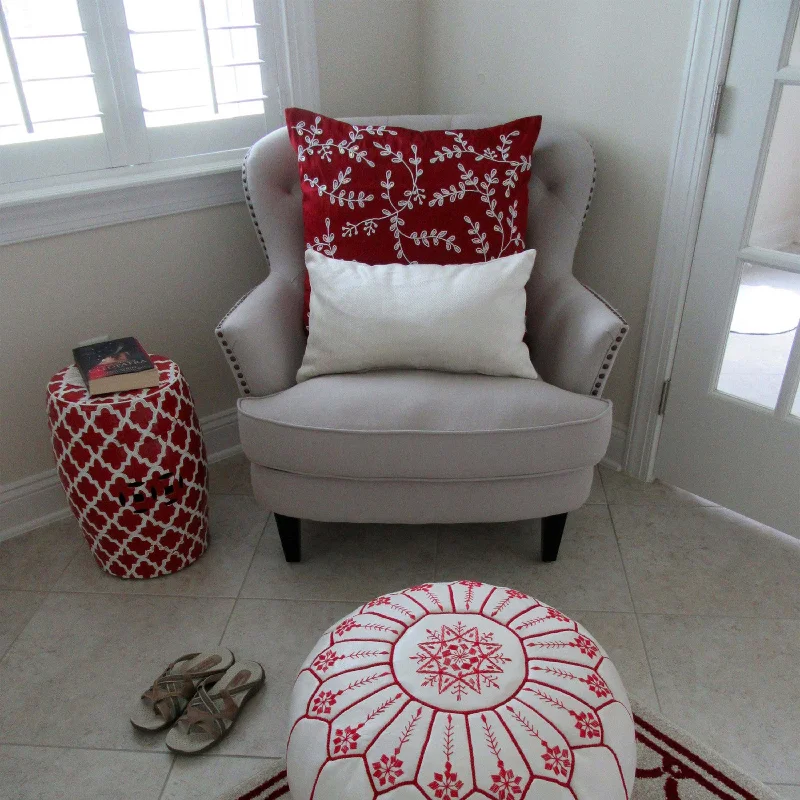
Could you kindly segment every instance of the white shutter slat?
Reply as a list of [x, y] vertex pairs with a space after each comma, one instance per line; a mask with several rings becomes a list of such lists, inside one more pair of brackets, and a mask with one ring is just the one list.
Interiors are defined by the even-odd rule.
[[161, 11], [161, 5], [153, 0], [124, 0], [130, 38], [148, 141], [153, 160], [162, 160], [224, 150], [246, 148], [267, 131], [266, 105], [271, 87], [265, 87], [263, 79], [264, 48], [260, 46], [254, 0], [178, 0], [179, 16], [173, 7], [166, 17]]
[[98, 104], [94, 72], [87, 53], [87, 39], [76, 0], [0, 0], [0, 23], [5, 57], [12, 75], [23, 125], [0, 127], [0, 142], [3, 157], [0, 169], [0, 182], [11, 183], [35, 178], [110, 167], [110, 161], [103, 130], [102, 111]]

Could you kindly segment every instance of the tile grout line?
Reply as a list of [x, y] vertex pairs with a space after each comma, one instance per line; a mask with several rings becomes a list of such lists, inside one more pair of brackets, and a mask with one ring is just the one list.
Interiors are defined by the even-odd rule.
[[671, 612], [650, 612], [641, 611], [635, 613], [639, 616], [646, 616], [667, 617], [697, 619], [729, 620], [750, 621], [800, 622], [800, 617], [794, 616], [787, 617], [783, 616], [761, 615], [747, 616], [743, 615], [731, 614], [693, 613]]
[[77, 558], [80, 549], [77, 545], [73, 554], [66, 562], [63, 568], [53, 579], [52, 583], [49, 588], [40, 590], [27, 589], [23, 590], [9, 589], [1, 589], [4, 591], [27, 591], [33, 593], [45, 595], [42, 601], [31, 616], [19, 630], [0, 657], [0, 663], [2, 663], [10, 652], [17, 641], [40, 611], [50, 594], [54, 593], [54, 586], [59, 581], [73, 561]]
[[165, 791], [176, 762], [176, 756], [172, 755], [169, 768], [157, 796], [158, 800], [162, 800]]
[[[53, 581], [48, 591], [52, 591], [57, 584], [66, 573], [72, 563], [76, 561], [81, 551], [81, 542], [79, 542], [74, 551], [71, 558], [67, 562], [64, 567], [58, 575]], [[77, 520], [75, 520], [79, 532], [80, 534], [80, 528]], [[81, 541], [83, 541], [83, 537], [81, 535]]]
[[[169, 599], [210, 600], [236, 600], [238, 595], [228, 594], [216, 594], [202, 595], [182, 593], [169, 594], [129, 591], [94, 591], [82, 589], [55, 589], [45, 592], [45, 594], [60, 595], [82, 595], [146, 599], [146, 598]], [[149, 580], [147, 579], [136, 579], [139, 580]]]
[[39, 612], [46, 601], [48, 596], [53, 592], [53, 588], [60, 579], [77, 556], [80, 549], [80, 543], [78, 542], [71, 557], [67, 559], [62, 569], [53, 579], [48, 588], [40, 590], [28, 589], [23, 590], [13, 589], [1, 589], [5, 591], [28, 591], [32, 593], [44, 594], [45, 596], [42, 601], [31, 616], [19, 630], [0, 657], [0, 663], [2, 663], [11, 651], [14, 645], [30, 624]]
[[[155, 755], [170, 756], [177, 760], [177, 756], [168, 750], [121, 748], [114, 748], [85, 745], [51, 744], [44, 744], [28, 742], [8, 741], [0, 741], [0, 747], [14, 747], [59, 750], [73, 750], [114, 754], [115, 753], [125, 753], [143, 755]], [[203, 756], [203, 758], [250, 759], [269, 761], [281, 760], [281, 756], [268, 756], [234, 753], [225, 753], [215, 752]]]
[[262, 528], [261, 533], [258, 538], [253, 549], [250, 560], [245, 571], [238, 591], [219, 640], [219, 646], [222, 646], [222, 642], [227, 632], [228, 627], [238, 603], [241, 598], [241, 593], [245, 584], [260, 544], [264, 537], [273, 512], [269, 512]]
[[[40, 610], [49, 595], [49, 592], [44, 592], [36, 592], [34, 593], [43, 595], [43, 597], [36, 609], [19, 629], [0, 656], [0, 665], [12, 649], [14, 645]], [[33, 590], [29, 590], [33, 593]]]
[[437, 528], [435, 536], [434, 548], [433, 569], [433, 581], [438, 583], [439, 557], [440, 532]]
[[651, 660], [642, 630], [641, 622], [632, 591], [628, 574], [619, 539], [613, 514], [609, 505], [608, 511], [623, 570], [628, 588], [631, 602], [634, 612], [637, 628], [645, 655], [657, 704], [660, 712], [664, 713], [655, 679]]
[[74, 750], [111, 753], [128, 753], [146, 755], [163, 755], [170, 756], [171, 754], [169, 750], [122, 748], [113, 748], [88, 745], [48, 744], [29, 742], [11, 741], [7, 741], [0, 739], [0, 747], [25, 747], [43, 749], [51, 749]]

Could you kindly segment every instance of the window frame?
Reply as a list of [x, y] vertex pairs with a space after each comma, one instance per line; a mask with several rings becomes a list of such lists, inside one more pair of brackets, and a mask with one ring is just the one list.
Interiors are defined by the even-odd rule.
[[[100, 169], [52, 177], [43, 177], [0, 185], [0, 245], [13, 243], [186, 211], [238, 202], [243, 199], [240, 176], [241, 164], [248, 147], [191, 156], [178, 156], [159, 161], [149, 161], [149, 151], [142, 151], [142, 127], [116, 112], [127, 107], [124, 103], [107, 110], [103, 105], [103, 77], [98, 69], [98, 98], [110, 135], [106, 137], [111, 165]], [[298, 105], [313, 108], [319, 108], [319, 85], [313, 0], [255, 0], [257, 21], [268, 28], [275, 51], [275, 62], [264, 64], [263, 69], [274, 70], [280, 93], [280, 106]], [[97, 16], [109, 7], [96, 0], [79, 0], [85, 30], [101, 22]], [[96, 37], [89, 35], [86, 43], [99, 49], [91, 57], [106, 56]], [[144, 156], [141, 163], [130, 166], [126, 163], [131, 152]], [[267, 130], [275, 130], [283, 122], [275, 117], [267, 121]], [[233, 118], [239, 120], [264, 120], [261, 116]], [[105, 65], [110, 70], [118, 67], [108, 59]], [[0, 152], [7, 152], [16, 145], [5, 145]], [[206, 123], [188, 123], [201, 126]]]

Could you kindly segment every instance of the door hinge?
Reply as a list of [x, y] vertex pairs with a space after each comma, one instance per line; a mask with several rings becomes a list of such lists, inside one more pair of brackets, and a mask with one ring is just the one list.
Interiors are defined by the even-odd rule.
[[725, 83], [718, 83], [715, 88], [709, 119], [708, 136], [712, 137], [716, 135], [718, 124], [719, 122], [725, 89]]
[[670, 385], [671, 383], [670, 379], [666, 379], [663, 384], [661, 392], [659, 405], [658, 410], [658, 416], [663, 416], [666, 408]]

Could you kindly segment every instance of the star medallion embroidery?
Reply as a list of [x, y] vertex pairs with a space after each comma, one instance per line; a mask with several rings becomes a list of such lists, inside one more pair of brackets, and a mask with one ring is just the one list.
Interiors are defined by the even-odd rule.
[[410, 658], [418, 663], [417, 673], [426, 676], [422, 686], [436, 686], [439, 694], [450, 693], [459, 700], [470, 692], [480, 694], [483, 687], [498, 687], [497, 677], [503, 673], [505, 664], [512, 659], [503, 655], [502, 645], [495, 642], [493, 633], [480, 633], [477, 627], [468, 627], [461, 621], [452, 626], [443, 625], [437, 630], [428, 630], [428, 640], [419, 643], [417, 653]]

